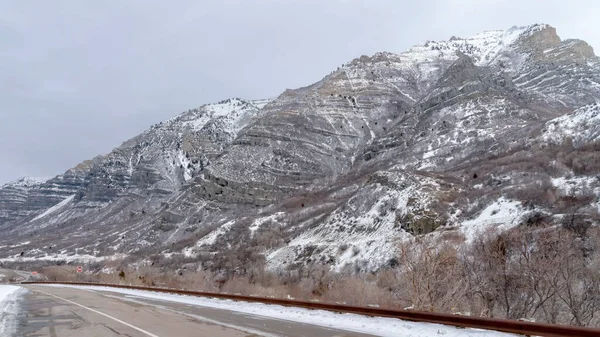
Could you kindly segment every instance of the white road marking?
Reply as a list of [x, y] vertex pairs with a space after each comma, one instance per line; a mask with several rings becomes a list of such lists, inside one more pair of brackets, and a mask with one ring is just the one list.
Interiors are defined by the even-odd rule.
[[101, 312], [97, 310], [90, 308], [80, 304], [61, 297], [48, 293], [42, 291], [36, 290], [36, 291], [44, 294], [50, 296], [60, 299], [67, 302], [78, 306], [93, 312], [111, 319], [122, 324], [134, 329], [147, 335], [151, 337], [160, 337], [147, 331], [130, 324], [109, 315]]
[[[105, 297], [114, 298], [121, 301], [128, 301], [134, 303], [141, 304], [147, 306], [153, 306], [159, 309], [194, 318], [200, 321], [206, 322], [249, 333], [250, 334], [265, 337], [281, 337], [281, 335], [273, 334], [243, 326], [231, 324], [216, 320], [206, 317], [193, 314], [183, 311], [179, 311], [168, 307], [153, 303], [141, 301], [142, 297], [137, 297], [136, 296], [137, 300], [132, 298], [115, 296], [111, 295], [103, 294]], [[260, 316], [253, 317], [259, 320], [264, 318]], [[132, 296], [136, 295], [129, 295]]]

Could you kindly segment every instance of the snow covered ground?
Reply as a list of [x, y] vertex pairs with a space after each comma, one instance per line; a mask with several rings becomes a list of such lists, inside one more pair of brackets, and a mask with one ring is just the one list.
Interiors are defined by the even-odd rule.
[[362, 333], [372, 334], [378, 336], [395, 337], [410, 336], [479, 337], [485, 336], [487, 337], [514, 336], [510, 334], [476, 329], [463, 329], [435, 324], [410, 322], [389, 318], [370, 317], [352, 314], [341, 314], [319, 310], [313, 310], [255, 303], [239, 302], [209, 298], [195, 297], [136, 290], [102, 287], [56, 285], [45, 285], [49, 287], [69, 287], [93, 291], [103, 291], [123, 294], [130, 298], [142, 298], [206, 307], [235, 311], [252, 315], [297, 322]]
[[10, 336], [15, 331], [16, 325], [16, 319], [18, 312], [18, 299], [21, 293], [26, 290], [20, 287], [9, 285], [0, 285], [0, 336]]
[[503, 231], [518, 225], [523, 217], [527, 212], [522, 206], [521, 202], [500, 197], [500, 198], [486, 208], [474, 219], [464, 221], [461, 225], [461, 230], [465, 235], [467, 242], [471, 243], [479, 236], [485, 234], [486, 231], [491, 229]]
[[596, 142], [600, 137], [600, 128], [598, 127], [600, 120], [600, 104], [587, 105], [582, 107], [569, 114], [553, 119], [547, 122], [542, 138], [547, 141], [559, 144], [564, 141], [569, 136], [575, 145], [578, 145]]

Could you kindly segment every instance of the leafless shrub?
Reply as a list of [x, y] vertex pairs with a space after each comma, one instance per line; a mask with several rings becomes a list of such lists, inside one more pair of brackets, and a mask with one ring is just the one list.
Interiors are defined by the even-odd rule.
[[461, 265], [456, 247], [449, 244], [439, 243], [428, 238], [415, 239], [400, 246], [399, 251], [399, 258], [401, 270], [400, 279], [403, 290], [406, 294], [405, 298], [410, 299], [413, 308], [417, 310], [438, 311], [448, 311], [461, 305], [460, 301], [466, 289], [466, 284], [462, 282]]
[[561, 149], [557, 154], [559, 160], [573, 170], [574, 174], [594, 174], [600, 171], [600, 142], [591, 143], [579, 147], [575, 147], [567, 141], [563, 145]]
[[1, 275], [0, 273], [0, 283], [6, 282], [7, 283], [11, 283], [16, 282], [23, 279], [15, 272], [10, 270], [5, 270], [7, 271], [3, 271]]
[[524, 183], [519, 186], [519, 188], [508, 191], [508, 195], [514, 199], [523, 201], [527, 205], [533, 205], [545, 207], [550, 207], [557, 201], [557, 191], [550, 181], [548, 176], [544, 176], [537, 179], [532, 179], [532, 183]]
[[528, 228], [510, 231], [495, 237], [485, 237], [477, 240], [465, 262], [470, 292], [468, 294], [484, 312], [490, 315], [514, 319], [526, 317], [533, 317], [539, 321], [589, 326], [595, 324], [594, 320], [600, 309], [600, 297], [597, 290], [600, 285], [597, 272], [588, 266], [585, 256], [587, 250], [583, 241], [571, 231], [558, 227], [547, 227], [542, 229]]
[[546, 227], [551, 224], [552, 224], [553, 221], [550, 216], [538, 211], [536, 211], [528, 214], [521, 220], [521, 224], [525, 226], [532, 227]]
[[562, 222], [562, 226], [566, 229], [572, 232], [576, 235], [581, 238], [585, 238], [588, 230], [592, 226], [592, 222], [590, 220], [586, 215], [573, 212], [572, 214], [568, 214], [563, 217]]
[[326, 301], [331, 302], [343, 302], [349, 305], [363, 306], [374, 305], [378, 305], [382, 307], [393, 307], [393, 299], [390, 295], [389, 291], [381, 288], [374, 283], [366, 280], [366, 276], [354, 276], [350, 277], [342, 278], [330, 285], [330, 289], [321, 297]]

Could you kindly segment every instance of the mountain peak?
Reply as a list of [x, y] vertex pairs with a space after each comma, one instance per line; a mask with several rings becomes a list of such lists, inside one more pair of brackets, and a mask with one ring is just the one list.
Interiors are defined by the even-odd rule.
[[421, 57], [432, 57], [438, 55], [445, 58], [454, 59], [458, 57], [456, 54], [461, 53], [471, 57], [478, 66], [487, 65], [495, 61], [497, 57], [508, 49], [521, 45], [532, 46], [533, 49], [539, 49], [548, 46], [555, 46], [560, 43], [560, 38], [556, 34], [556, 30], [548, 24], [534, 24], [527, 26], [514, 26], [506, 30], [488, 30], [466, 38], [462, 38], [453, 36], [448, 40], [438, 41], [427, 41], [411, 48], [403, 54], [407, 55], [412, 54], [426, 54]]
[[536, 24], [531, 26], [521, 27], [514, 27], [508, 30], [514, 30], [519, 31], [519, 35], [518, 44], [528, 49], [537, 50], [546, 50], [544, 49], [555, 47], [560, 44], [561, 40], [557, 33], [555, 28], [549, 25], [541, 24]]

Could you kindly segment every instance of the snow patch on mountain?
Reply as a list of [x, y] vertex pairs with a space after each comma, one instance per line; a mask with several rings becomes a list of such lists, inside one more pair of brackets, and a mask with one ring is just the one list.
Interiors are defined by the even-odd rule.
[[229, 115], [233, 111], [234, 111], [248, 103], [243, 100], [236, 98], [232, 99], [228, 99], [215, 104], [210, 104], [206, 106], [206, 109], [212, 117], [220, 117]]
[[411, 235], [402, 229], [401, 217], [408, 214], [415, 214], [415, 219], [427, 213], [428, 205], [433, 199], [436, 190], [440, 190], [440, 186], [435, 179], [398, 172], [377, 172], [375, 180], [379, 181], [358, 191], [345, 205], [331, 212], [319, 225], [305, 231], [285, 246], [268, 253], [267, 258], [269, 269], [274, 270], [286, 267], [288, 263], [306, 257], [331, 264], [334, 269], [340, 270], [348, 266], [355, 265], [364, 270], [374, 270], [388, 263], [396, 254], [397, 246]]
[[186, 182], [192, 179], [193, 170], [191, 168], [191, 160], [185, 154], [182, 150], [179, 150], [177, 154], [178, 161], [180, 165], [180, 166], [183, 170], [184, 179]]
[[583, 176], [579, 177], [565, 177], [555, 178], [551, 180], [552, 184], [557, 190], [560, 195], [569, 196], [584, 196], [593, 193], [600, 197], [600, 191], [594, 190], [593, 186], [595, 186], [599, 179], [595, 177]]
[[8, 186], [17, 187], [34, 187], [38, 185], [40, 185], [46, 182], [52, 178], [53, 177], [23, 177], [19, 179], [5, 184], [0, 188], [10, 187]]
[[[423, 44], [416, 45], [405, 52], [399, 55], [406, 66], [411, 67], [417, 65], [421, 73], [426, 75], [438, 71], [438, 67], [431, 61], [440, 60], [454, 61], [459, 58], [459, 54], [464, 54], [472, 58], [476, 65], [481, 66], [485, 66], [503, 61], [510, 61], [519, 66], [525, 59], [523, 55], [519, 55], [512, 50], [520, 38], [549, 27], [548, 25], [540, 24], [542, 25], [525, 26], [519, 27], [515, 26], [507, 30], [496, 30], [486, 31], [467, 38], [452, 37], [449, 41], [428, 41]], [[426, 65], [430, 65], [429, 69]]]
[[543, 140], [559, 144], [569, 137], [572, 139], [574, 145], [580, 145], [584, 143], [588, 143], [595, 142], [600, 140], [600, 104], [594, 104], [581, 107], [572, 113], [554, 119], [547, 122], [543, 135]]
[[33, 221], [38, 220], [55, 212], [66, 206], [68, 204], [74, 199], [75, 195], [71, 195], [62, 201], [48, 209], [31, 220]]
[[278, 212], [278, 213], [273, 214], [266, 217], [262, 217], [257, 219], [253, 221], [252, 225], [249, 228], [250, 231], [252, 236], [253, 236], [255, 232], [259, 229], [266, 223], [275, 221], [275, 222], [284, 218], [286, 213], [282, 212]]
[[259, 110], [272, 101], [272, 99], [266, 99], [249, 101], [237, 98], [233, 98], [211, 104], [207, 104], [194, 109], [189, 110], [170, 119], [163, 123], [166, 126], [173, 127], [179, 125], [183, 128], [189, 128], [196, 131], [200, 130], [209, 122], [213, 120], [222, 118], [229, 119], [233, 122], [247, 111], [252, 110]]
[[232, 228], [235, 223], [235, 220], [230, 220], [232, 221], [227, 222], [211, 232], [198, 241], [197, 241], [195, 245], [191, 247], [186, 248], [181, 252], [187, 257], [192, 257], [196, 256], [197, 249], [203, 246], [208, 246], [214, 244], [220, 236], [225, 234]]
[[522, 205], [522, 202], [508, 199], [504, 197], [500, 197], [494, 202], [488, 206], [475, 218], [463, 221], [460, 225], [461, 230], [465, 236], [467, 242], [473, 242], [477, 237], [486, 233], [486, 231], [502, 231], [507, 230], [519, 224], [522, 218], [527, 212]]
[[196, 245], [198, 247], [206, 245], [210, 245], [214, 243], [220, 235], [224, 234], [231, 229], [235, 222], [236, 221], [232, 220], [224, 224], [215, 230], [210, 233], [206, 236], [197, 242]]

